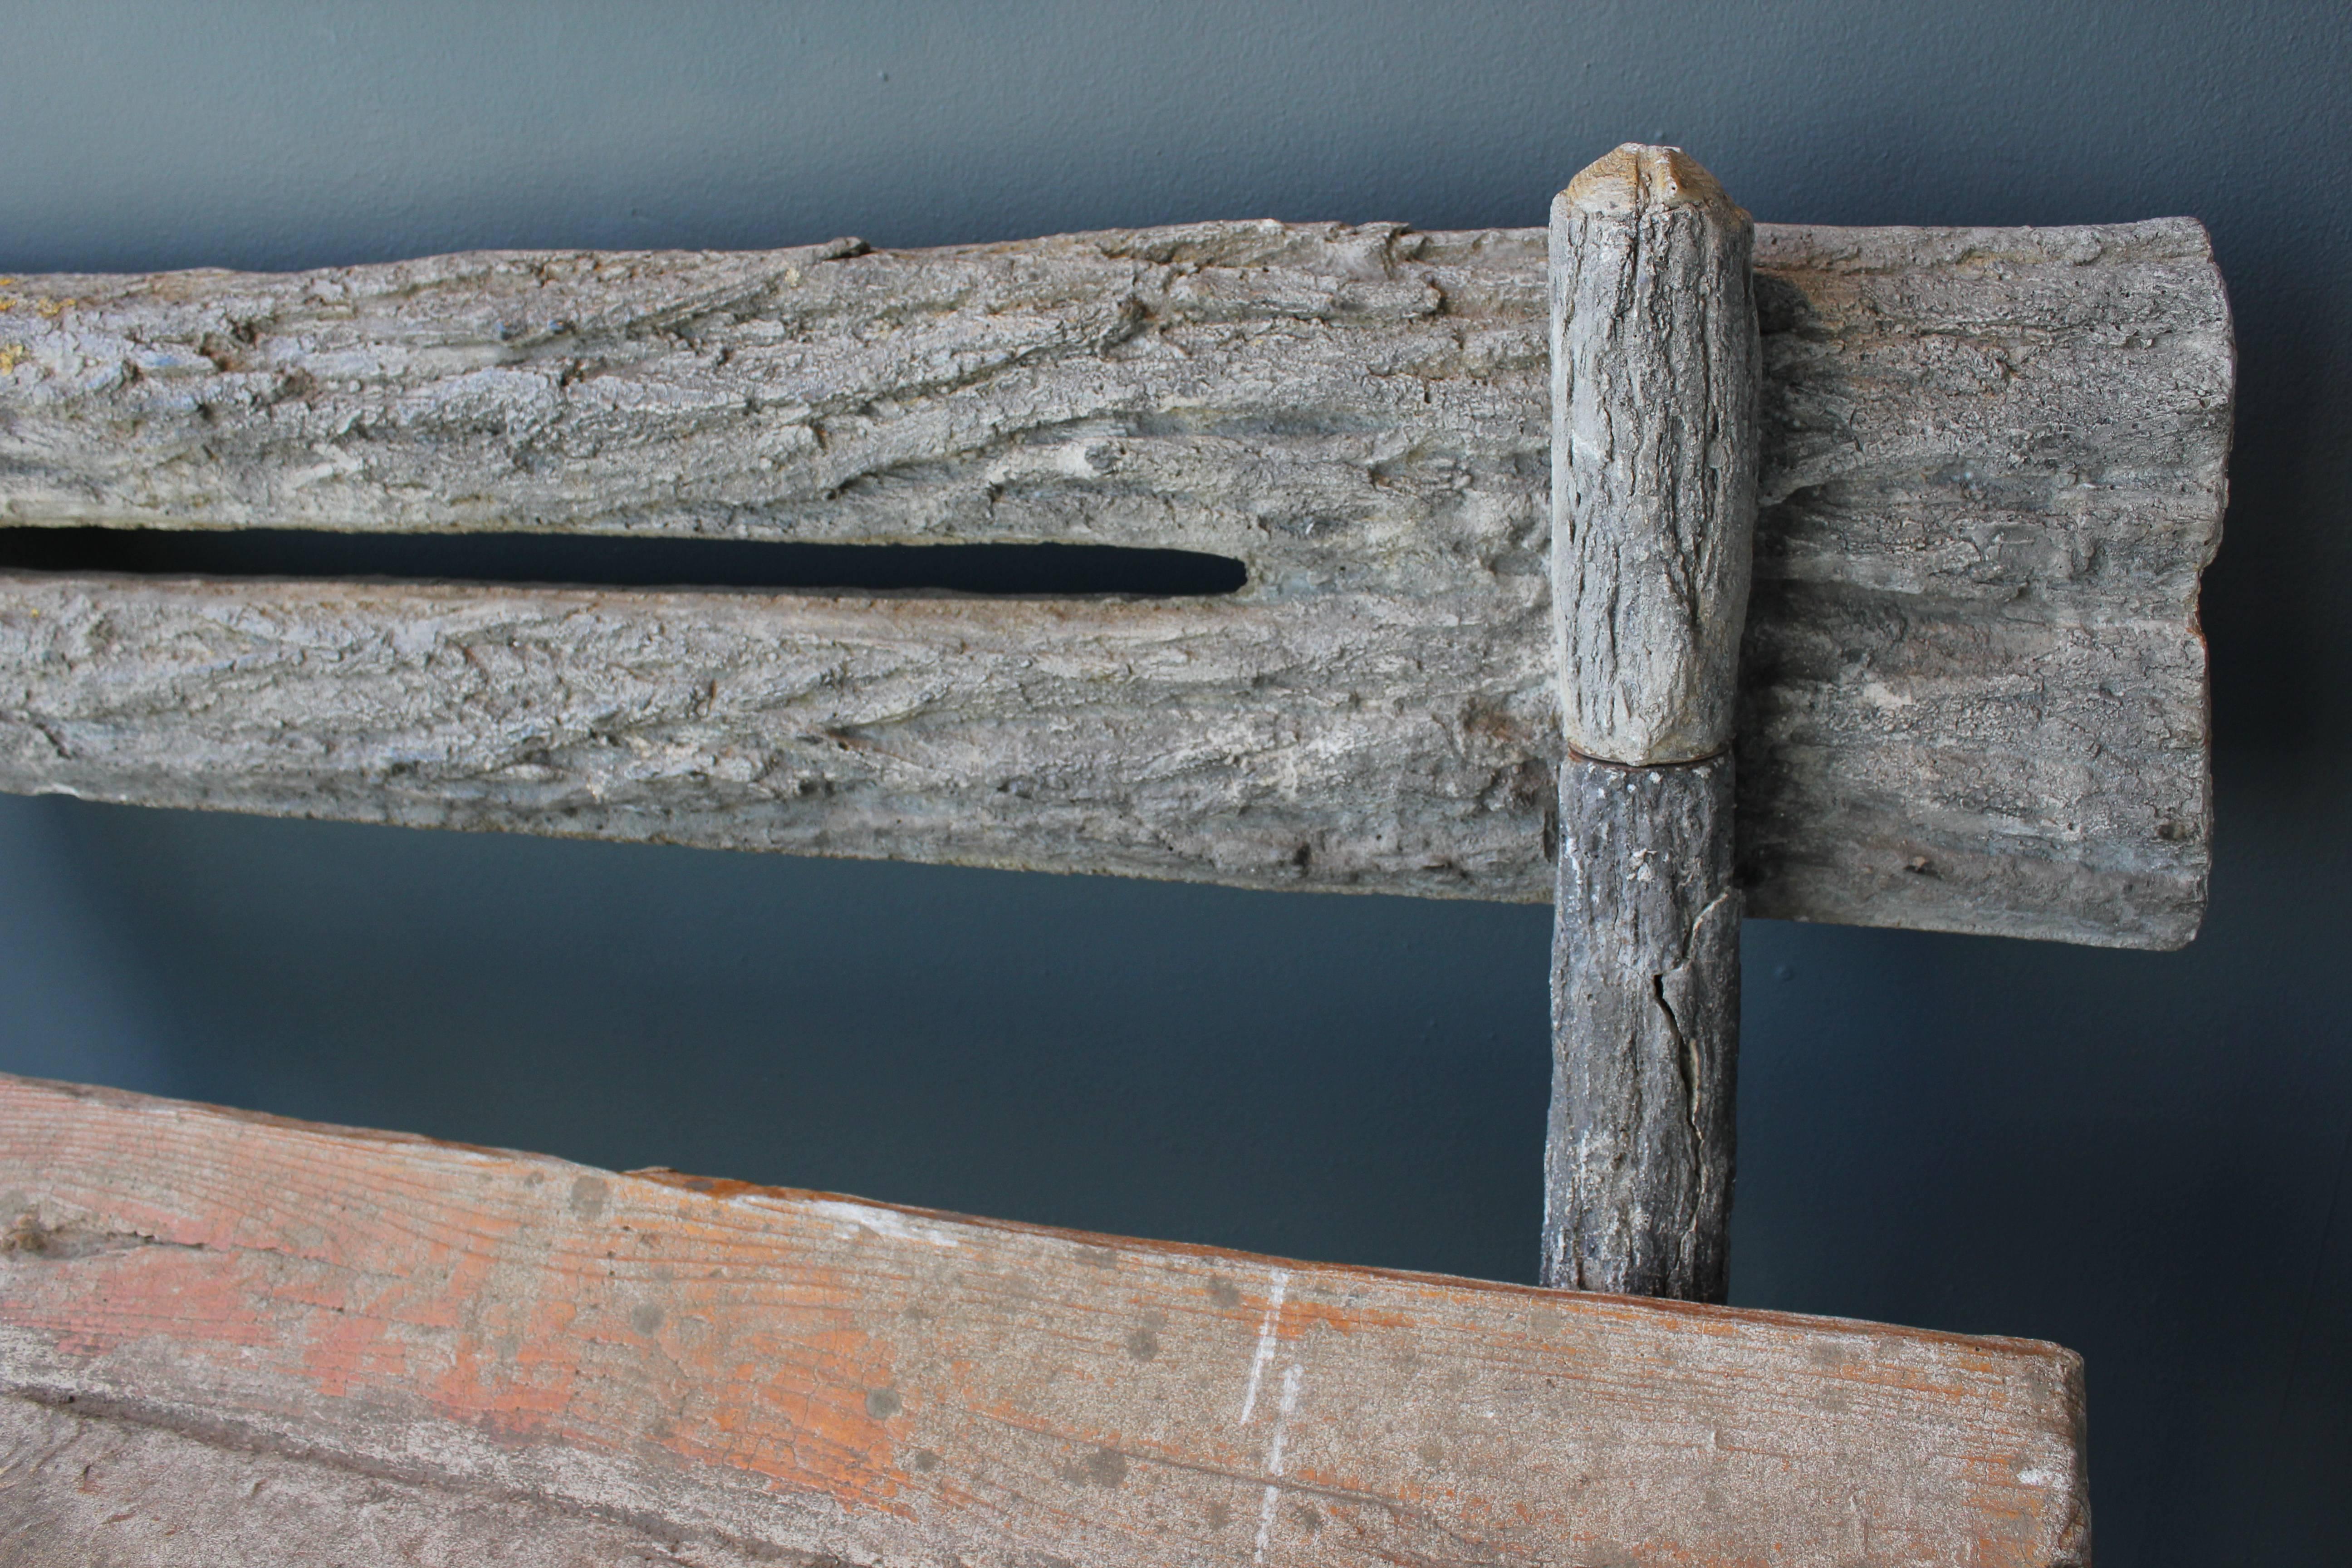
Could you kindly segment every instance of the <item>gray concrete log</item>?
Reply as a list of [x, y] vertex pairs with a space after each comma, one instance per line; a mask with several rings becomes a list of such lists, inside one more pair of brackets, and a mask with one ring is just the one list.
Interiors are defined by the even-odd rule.
[[[561, 531], [899, 543], [1055, 541], [1197, 549], [1242, 560], [1250, 581], [1233, 597], [1160, 604], [152, 580], [0, 573], [0, 788], [169, 805], [1189, 879], [1252, 886], [1548, 900], [1560, 735], [1548, 587], [1545, 233], [1230, 223], [893, 254], [845, 243], [759, 254], [491, 254], [304, 273], [0, 279], [0, 524]], [[2174, 221], [2042, 231], [1758, 228], [1767, 447], [1739, 723], [1742, 868], [1754, 913], [2154, 947], [2187, 941], [2201, 911], [2210, 823], [2197, 578], [2217, 539], [2231, 408], [2229, 319], [2202, 230]]]
[[1728, 753], [1702, 763], [1643, 769], [1575, 759], [1564, 769], [1551, 995], [1555, 1068], [1548, 1131], [1541, 1279], [1546, 1286], [1719, 1302], [1726, 1297], [1734, 1159], [1741, 896], [1732, 879], [1733, 762]]
[[1720, 1302], [1727, 1290], [1738, 1035], [1740, 896], [1734, 883], [1733, 717], [1757, 505], [1759, 345], [1750, 269], [1752, 224], [1708, 173], [1679, 149], [1625, 144], [1583, 170], [1553, 204], [1551, 236], [1553, 582], [1568, 758], [1561, 770], [1552, 1000], [1553, 1069], [1541, 1278], [1549, 1286]]
[[1732, 741], [1737, 660], [1748, 596], [1757, 489], [1759, 345], [1749, 279], [1754, 226], [1709, 174], [1679, 149], [1624, 144], [1588, 167], [1555, 199], [1550, 222], [1553, 607], [1563, 668], [1561, 700], [1568, 751], [1620, 763], [1647, 765], [1697, 761], [1721, 752]]

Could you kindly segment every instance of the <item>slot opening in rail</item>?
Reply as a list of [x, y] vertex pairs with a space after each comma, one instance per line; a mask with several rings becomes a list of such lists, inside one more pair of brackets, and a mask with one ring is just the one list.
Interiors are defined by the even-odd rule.
[[422, 534], [287, 529], [190, 529], [17, 526], [0, 529], [0, 570], [205, 578], [379, 580], [547, 586], [824, 593], [940, 593], [996, 597], [1192, 597], [1229, 595], [1244, 585], [1247, 569], [1233, 558], [1192, 551], [1062, 543], [856, 544], [526, 532]]

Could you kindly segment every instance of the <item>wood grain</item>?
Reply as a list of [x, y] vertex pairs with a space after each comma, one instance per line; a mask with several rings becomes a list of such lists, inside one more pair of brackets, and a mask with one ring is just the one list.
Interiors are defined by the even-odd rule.
[[132, 1420], [80, 1414], [74, 1407], [0, 1395], [0, 1560], [14, 1568], [751, 1568], [780, 1560], [772, 1549], [704, 1532], [680, 1531], [656, 1520], [572, 1510], [534, 1498], [415, 1481], [362, 1468], [205, 1439]]
[[[0, 1079], [0, 1194], [15, 1221], [0, 1260], [0, 1543], [50, 1542], [20, 1562], [72, 1561], [68, 1541], [143, 1565], [204, 1562], [203, 1543], [275, 1540], [274, 1563], [339, 1563], [369, 1540], [407, 1542], [423, 1563], [614, 1561], [626, 1546], [683, 1563], [1064, 1563], [2078, 1564], [2087, 1561], [2079, 1360], [2057, 1346], [1302, 1263], [1013, 1226], [660, 1173], [614, 1175], [550, 1159], [315, 1126], [72, 1086]], [[184, 1538], [154, 1519], [162, 1501], [184, 1511]]]
[[[1216, 223], [900, 254], [845, 242], [771, 253], [485, 254], [300, 274], [31, 278], [0, 284], [0, 521], [21, 525], [554, 531], [841, 542], [1061, 542], [1187, 547], [1244, 561], [1250, 582], [1232, 598], [1145, 605], [191, 583], [0, 574], [0, 788], [163, 805], [1423, 895], [1544, 900], [1559, 742], [1546, 586], [1545, 233]], [[2186, 942], [2201, 913], [2210, 822], [2197, 578], [2217, 539], [2231, 391], [2227, 312], [2201, 229], [2181, 220], [2064, 230], [1757, 230], [1766, 372], [1763, 500], [1740, 725], [1743, 863], [1758, 913], [2155, 946]]]

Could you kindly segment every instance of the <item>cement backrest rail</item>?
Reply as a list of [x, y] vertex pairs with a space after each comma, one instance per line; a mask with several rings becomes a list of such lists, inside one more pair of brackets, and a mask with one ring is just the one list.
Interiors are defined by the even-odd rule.
[[[18, 277], [0, 285], [0, 524], [540, 531], [886, 543], [1071, 542], [1198, 550], [1244, 563], [1246, 585], [1219, 598], [1013, 600], [0, 574], [0, 788], [168, 805], [1343, 890], [1549, 900], [1561, 732], [1549, 589], [1546, 231], [1226, 222], [902, 253], [838, 243], [763, 253], [496, 253], [302, 273]], [[1756, 228], [1763, 403], [1755, 584], [1739, 667], [1738, 858], [1752, 914], [2162, 947], [2188, 941], [2202, 914], [2211, 821], [2198, 577], [2217, 544], [2232, 397], [2230, 320], [2208, 243], [2193, 221], [2046, 229]]]

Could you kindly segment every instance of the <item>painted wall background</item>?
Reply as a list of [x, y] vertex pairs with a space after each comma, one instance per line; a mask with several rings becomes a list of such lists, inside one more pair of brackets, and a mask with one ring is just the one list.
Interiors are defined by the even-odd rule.
[[[1626, 138], [1686, 144], [1762, 219], [1840, 223], [2068, 223], [2190, 213], [2211, 226], [2238, 313], [2243, 385], [2227, 542], [2209, 582], [2222, 824], [2210, 923], [2195, 946], [2170, 956], [1750, 922], [1734, 1291], [1738, 1302], [2061, 1340], [2088, 1355], [2097, 1539], [2103, 1564], [2336, 1561], [2352, 1534], [2352, 1025], [2348, 1025], [2352, 547], [2352, 25], [2336, 5], [1717, 4], [793, 5], [45, 5], [0, 3], [0, 271], [306, 267], [484, 247], [760, 247], [852, 233], [894, 247], [1213, 216], [1403, 218], [1427, 227], [1540, 223], [1549, 195], [1590, 157]], [[1531, 1279], [1544, 1088], [1547, 912], [398, 832], [0, 798], [0, 1068], [554, 1152], [613, 1166], [651, 1163], [1028, 1219], [1376, 1264]]]

